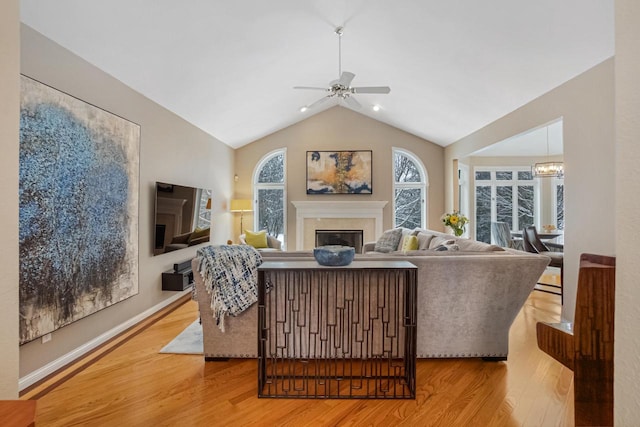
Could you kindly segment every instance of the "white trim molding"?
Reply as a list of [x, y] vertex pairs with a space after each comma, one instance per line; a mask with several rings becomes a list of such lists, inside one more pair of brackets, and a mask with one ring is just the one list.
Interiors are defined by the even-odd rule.
[[383, 233], [383, 209], [387, 205], [388, 201], [290, 201], [296, 209], [296, 250], [302, 250], [304, 245], [304, 220], [307, 218], [370, 218], [374, 219], [375, 235], [376, 240]]
[[120, 334], [140, 322], [166, 307], [186, 294], [191, 293], [191, 287], [189, 289], [175, 294], [125, 322], [117, 326], [56, 359], [44, 366], [26, 375], [19, 379], [18, 386], [19, 390], [21, 391], [54, 373], [60, 369], [77, 360], [94, 349]]

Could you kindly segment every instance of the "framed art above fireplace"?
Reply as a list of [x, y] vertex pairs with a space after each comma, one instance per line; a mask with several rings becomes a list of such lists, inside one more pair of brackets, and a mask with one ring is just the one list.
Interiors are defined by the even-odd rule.
[[306, 151], [306, 176], [307, 194], [372, 194], [372, 150], [364, 150], [360, 151]]

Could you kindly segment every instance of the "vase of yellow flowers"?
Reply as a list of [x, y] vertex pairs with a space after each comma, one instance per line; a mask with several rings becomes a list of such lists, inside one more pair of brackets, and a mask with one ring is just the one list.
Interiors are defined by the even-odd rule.
[[447, 213], [442, 216], [442, 220], [444, 224], [452, 229], [454, 234], [459, 237], [463, 234], [465, 230], [465, 226], [469, 221], [467, 217], [457, 211], [452, 212], [454, 213]]

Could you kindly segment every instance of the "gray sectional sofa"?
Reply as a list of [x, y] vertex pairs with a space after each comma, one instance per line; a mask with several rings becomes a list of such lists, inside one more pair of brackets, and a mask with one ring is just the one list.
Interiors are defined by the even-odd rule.
[[[501, 360], [507, 359], [510, 327], [549, 261], [548, 257], [509, 249], [505, 249], [429, 230], [405, 230], [404, 235], [419, 235], [422, 250], [401, 251], [397, 250], [386, 253], [375, 252], [375, 243], [365, 243], [365, 253], [356, 255], [356, 259], [407, 260], [418, 267], [418, 299], [417, 358], [443, 358], [480, 357]], [[205, 290], [202, 278], [198, 272], [198, 258], [192, 261], [196, 291], [202, 321], [205, 359], [247, 357], [257, 357], [257, 303], [239, 316], [225, 320], [226, 331], [222, 333], [216, 325], [212, 315], [210, 297]], [[283, 252], [262, 253], [264, 261], [314, 260], [310, 252]]]

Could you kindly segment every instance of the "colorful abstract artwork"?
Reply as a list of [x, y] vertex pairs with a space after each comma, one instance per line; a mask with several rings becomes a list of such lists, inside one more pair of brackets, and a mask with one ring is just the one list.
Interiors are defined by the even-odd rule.
[[372, 194], [372, 151], [307, 151], [307, 194]]
[[20, 144], [19, 161], [19, 243], [20, 345], [28, 342], [132, 296], [138, 293], [138, 214], [140, 126], [27, 77], [21, 76]]

